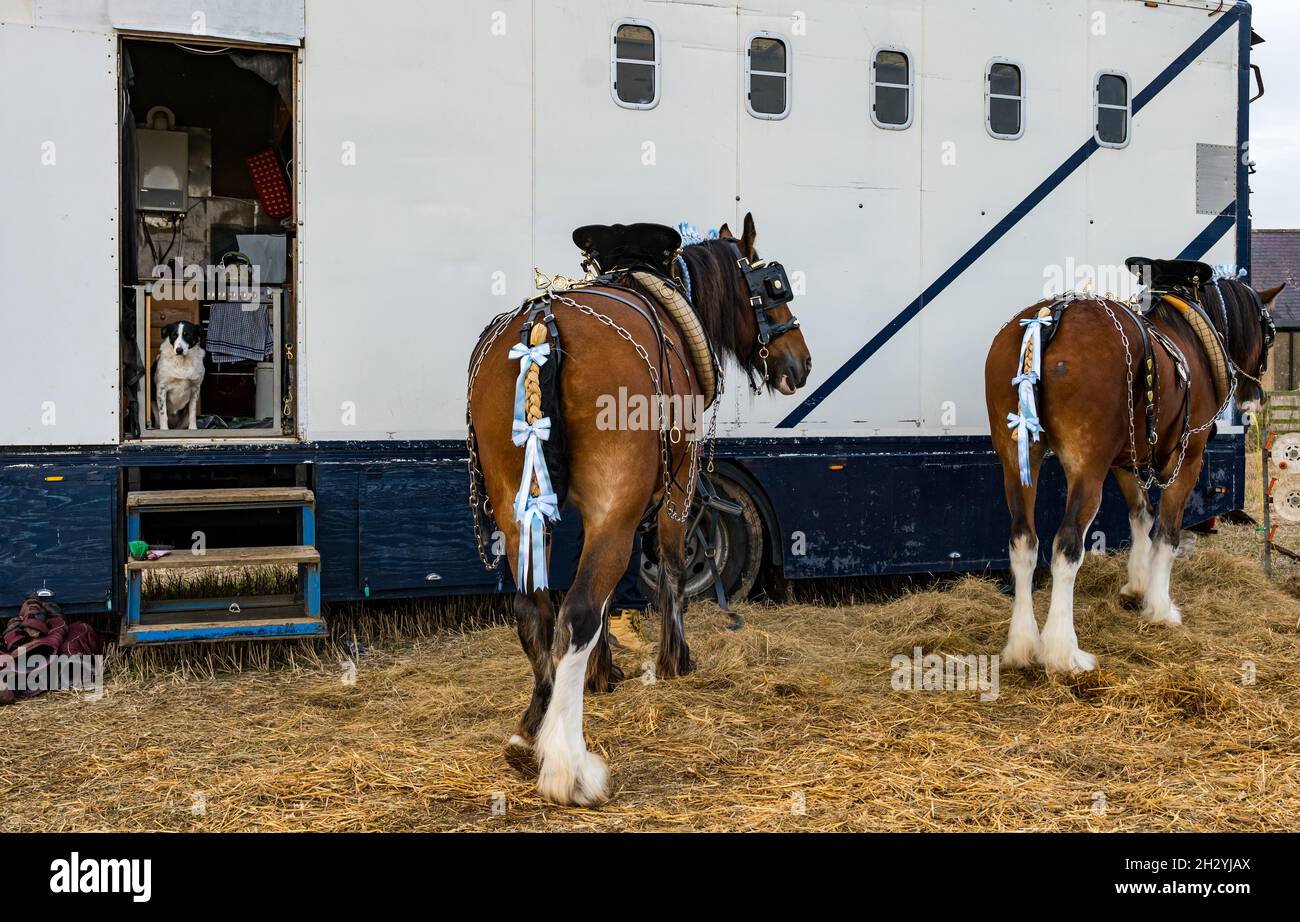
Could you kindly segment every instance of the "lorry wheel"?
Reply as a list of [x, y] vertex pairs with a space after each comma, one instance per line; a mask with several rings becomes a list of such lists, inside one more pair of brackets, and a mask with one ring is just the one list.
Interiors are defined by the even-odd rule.
[[[705, 515], [704, 526], [709, 543], [716, 552], [715, 565], [720, 575], [729, 602], [743, 601], [755, 585], [762, 563], [763, 527], [757, 507], [744, 488], [723, 474], [716, 473], [707, 476], [722, 497], [741, 506], [739, 515], [716, 511]], [[698, 540], [692, 527], [686, 538], [685, 594], [689, 601], [716, 601], [713, 578], [702, 542]], [[643, 535], [640, 583], [643, 592], [653, 604], [659, 569], [657, 531]], [[693, 520], [702, 513], [697, 504], [692, 513]]]

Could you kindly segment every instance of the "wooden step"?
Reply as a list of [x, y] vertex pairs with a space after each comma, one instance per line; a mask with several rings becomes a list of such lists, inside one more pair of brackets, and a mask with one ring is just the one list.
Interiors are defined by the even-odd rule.
[[172, 624], [142, 624], [125, 627], [121, 635], [122, 645], [209, 642], [250, 639], [286, 639], [327, 635], [327, 625], [320, 617], [296, 617], [209, 621], [205, 622], [190, 621]]
[[195, 568], [257, 566], [281, 564], [319, 564], [320, 557], [316, 547], [295, 545], [291, 546], [275, 546], [211, 549], [202, 554], [196, 554], [187, 548], [176, 550], [166, 556], [153, 560], [129, 560], [126, 565], [127, 572]]
[[260, 506], [289, 506], [310, 505], [314, 503], [314, 493], [309, 489], [298, 487], [250, 487], [244, 488], [146, 491], [129, 492], [127, 498], [127, 510], [159, 510], [174, 511], [203, 508], [222, 508]]

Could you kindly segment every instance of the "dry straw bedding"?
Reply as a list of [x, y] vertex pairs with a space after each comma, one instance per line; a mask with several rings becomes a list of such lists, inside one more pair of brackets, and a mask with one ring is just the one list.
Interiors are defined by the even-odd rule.
[[[892, 690], [890, 658], [915, 648], [960, 654], [996, 652], [1004, 637], [1011, 602], [992, 580], [970, 578], [876, 603], [753, 605], [743, 632], [727, 632], [713, 606], [693, 608], [688, 629], [699, 670], [687, 678], [646, 685], [634, 678], [609, 696], [588, 696], [587, 740], [610, 759], [614, 799], [600, 810], [563, 809], [543, 802], [500, 754], [529, 693], [529, 671], [512, 628], [499, 623], [481, 629], [373, 637], [351, 686], [341, 681], [335, 648], [280, 647], [256, 668], [226, 671], [221, 650], [153, 651], [120, 658], [101, 702], [54, 694], [0, 711], [6, 743], [0, 756], [0, 829], [233, 830], [1257, 830], [1300, 828], [1300, 604], [1286, 579], [1268, 582], [1252, 560], [1204, 547], [1175, 565], [1175, 593], [1187, 622], [1180, 630], [1148, 626], [1116, 604], [1124, 557], [1089, 557], [1079, 575], [1078, 624], [1081, 645], [1100, 656], [1101, 672], [1076, 680], [1005, 670], [997, 700], [981, 702], [976, 692], [900, 692]], [[1256, 685], [1241, 683], [1246, 660], [1256, 663]], [[1035, 598], [1040, 619], [1047, 608], [1047, 579]]]

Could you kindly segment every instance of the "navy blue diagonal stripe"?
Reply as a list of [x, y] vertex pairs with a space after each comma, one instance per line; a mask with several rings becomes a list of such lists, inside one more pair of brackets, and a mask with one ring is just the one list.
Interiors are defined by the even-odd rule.
[[[823, 382], [814, 392], [778, 424], [776, 428], [791, 428], [797, 425], [920, 312], [1022, 220], [1100, 148], [1095, 139], [1090, 137], [1025, 198], [862, 347]], [[1204, 33], [1133, 98], [1133, 114], [1139, 112], [1239, 19], [1240, 7], [1219, 17]]]
[[1177, 258], [1187, 260], [1199, 260], [1235, 225], [1237, 204], [1234, 200], [1185, 248], [1178, 254]]

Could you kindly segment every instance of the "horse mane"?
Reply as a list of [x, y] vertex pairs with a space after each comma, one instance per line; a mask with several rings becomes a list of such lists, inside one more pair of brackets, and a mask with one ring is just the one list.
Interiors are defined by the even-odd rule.
[[[1245, 367], [1260, 357], [1263, 345], [1260, 324], [1260, 308], [1257, 301], [1257, 295], [1243, 282], [1237, 279], [1220, 280], [1215, 293], [1223, 298], [1228, 322], [1227, 339], [1233, 360], [1239, 367]], [[1210, 312], [1218, 328], [1223, 322], [1223, 309], [1217, 318]], [[1244, 345], [1252, 351], [1249, 355], [1240, 353]], [[1209, 288], [1215, 289], [1215, 285], [1210, 284]]]
[[[1237, 279], [1222, 279], [1203, 286], [1200, 291], [1202, 306], [1214, 329], [1221, 334], [1225, 333], [1231, 359], [1239, 368], [1252, 369], [1260, 356], [1258, 351], [1262, 346], [1257, 307], [1254, 294], [1245, 283]], [[1161, 298], [1152, 307], [1149, 313], [1169, 321], [1178, 320], [1179, 314]], [[1204, 296], [1207, 292], [1213, 293], [1209, 299]], [[1228, 327], [1224, 331], [1225, 315]], [[1222, 296], [1222, 308], [1219, 302]]]
[[748, 294], [735, 263], [735, 251], [725, 239], [716, 238], [685, 246], [681, 253], [689, 272], [692, 296], [691, 301], [711, 344], [720, 357], [729, 356], [752, 374], [749, 366], [753, 351], [752, 332], [742, 328], [739, 306], [747, 303]]

